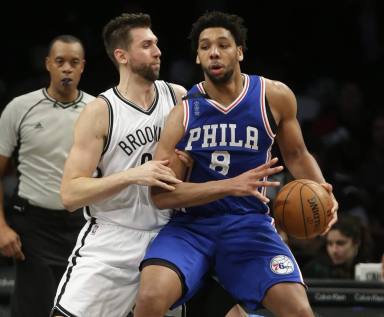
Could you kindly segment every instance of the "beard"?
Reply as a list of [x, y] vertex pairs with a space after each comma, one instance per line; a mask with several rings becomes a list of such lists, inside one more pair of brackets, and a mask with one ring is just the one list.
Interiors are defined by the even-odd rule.
[[132, 72], [137, 74], [144, 78], [145, 79], [151, 82], [153, 82], [159, 78], [159, 70], [161, 69], [154, 70], [150, 64], [140, 64], [138, 65], [132, 65]]
[[222, 84], [228, 82], [232, 76], [234, 72], [234, 69], [231, 69], [225, 72], [221, 75], [220, 76], [216, 76], [211, 74], [208, 68], [204, 67], [202, 67], [202, 69], [204, 73], [213, 83], [218, 84]]

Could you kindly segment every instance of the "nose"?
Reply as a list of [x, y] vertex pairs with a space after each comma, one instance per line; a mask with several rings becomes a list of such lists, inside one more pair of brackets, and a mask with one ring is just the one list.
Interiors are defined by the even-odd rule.
[[332, 244], [328, 246], [329, 253], [332, 255], [336, 255], [338, 252], [338, 248], [336, 244]]
[[67, 73], [71, 73], [73, 68], [72, 67], [70, 62], [65, 62], [63, 65], [62, 70], [63, 68], [63, 72]]
[[216, 47], [215, 45], [211, 47], [210, 53], [210, 57], [213, 58], [217, 58], [219, 55], [219, 51], [217, 47], [217, 45]]
[[155, 57], [160, 57], [161, 55], [161, 51], [157, 45], [155, 45], [154, 54]]

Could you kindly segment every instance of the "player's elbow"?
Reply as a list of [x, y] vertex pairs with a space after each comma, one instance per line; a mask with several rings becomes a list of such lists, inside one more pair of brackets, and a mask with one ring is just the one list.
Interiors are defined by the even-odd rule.
[[79, 208], [80, 207], [76, 206], [75, 202], [72, 196], [68, 191], [65, 186], [62, 186], [61, 188], [60, 195], [62, 203], [65, 209], [69, 211], [69, 212], [73, 212]]
[[288, 151], [285, 151], [283, 154], [284, 161], [287, 163], [299, 161], [305, 158], [310, 154], [306, 148], [307, 147], [302, 147], [298, 148], [293, 148]]

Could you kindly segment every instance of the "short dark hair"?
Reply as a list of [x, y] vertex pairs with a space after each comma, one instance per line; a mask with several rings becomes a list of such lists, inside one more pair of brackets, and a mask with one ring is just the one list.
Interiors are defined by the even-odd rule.
[[116, 66], [116, 62], [114, 56], [114, 52], [116, 48], [128, 48], [132, 40], [130, 32], [133, 28], [151, 28], [151, 19], [148, 14], [140, 13], [123, 13], [123, 14], [111, 20], [104, 26], [102, 34], [104, 44], [107, 54], [112, 61]]
[[208, 12], [203, 15], [194, 23], [193, 23], [189, 38], [191, 41], [191, 46], [194, 53], [195, 53], [198, 47], [198, 42], [201, 32], [207, 28], [216, 27], [221, 27], [228, 30], [234, 38], [237, 46], [242, 46], [244, 52], [247, 50], [246, 46], [247, 28], [243, 25], [244, 20], [239, 16], [233, 14], [229, 14], [217, 11], [211, 11], [213, 12]]
[[48, 56], [51, 52], [52, 48], [56, 42], [61, 41], [59, 42], [70, 43], [79, 43], [81, 46], [83, 50], [83, 52], [85, 52], [83, 44], [81, 40], [75, 36], [67, 34], [61, 34], [63, 35], [59, 35], [52, 39], [48, 47]]

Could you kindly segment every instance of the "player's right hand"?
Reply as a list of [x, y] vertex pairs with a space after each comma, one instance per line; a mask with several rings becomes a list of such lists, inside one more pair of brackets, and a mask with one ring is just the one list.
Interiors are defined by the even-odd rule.
[[269, 198], [262, 194], [258, 189], [261, 187], [275, 187], [280, 186], [280, 182], [276, 181], [264, 181], [263, 179], [264, 177], [276, 174], [284, 170], [282, 165], [272, 167], [277, 163], [278, 159], [274, 158], [268, 162], [248, 171], [241, 174], [231, 179], [229, 179], [232, 183], [234, 196], [254, 196], [264, 203], [269, 203]]
[[168, 167], [169, 161], [167, 160], [159, 161], [151, 160], [140, 166], [130, 169], [131, 174], [133, 173], [132, 177], [136, 180], [135, 183], [139, 185], [154, 186], [160, 187], [170, 191], [175, 190], [175, 186], [171, 184], [177, 184], [183, 182], [176, 178], [175, 174], [172, 169]]
[[17, 260], [25, 260], [25, 257], [21, 249], [22, 244], [21, 243], [19, 235], [10, 227], [6, 224], [5, 224], [0, 227], [0, 253], [4, 256], [9, 257], [13, 257]]

